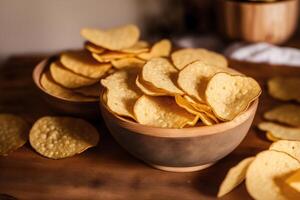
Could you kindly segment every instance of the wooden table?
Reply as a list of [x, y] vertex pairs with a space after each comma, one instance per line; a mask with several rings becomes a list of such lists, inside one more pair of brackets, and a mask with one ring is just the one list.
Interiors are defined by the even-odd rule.
[[[270, 143], [264, 138], [264, 134], [256, 129], [255, 125], [260, 122], [262, 113], [280, 102], [273, 99], [266, 93], [266, 82], [269, 77], [280, 75], [285, 76], [300, 76], [300, 68], [273, 66], [244, 63], [231, 61], [231, 66], [258, 80], [264, 91], [260, 99], [260, 103], [254, 123], [246, 138], [235, 151], [215, 165], [202, 171], [189, 173], [176, 173], [160, 171], [152, 168], [131, 156], [116, 143], [100, 120], [95, 123], [101, 135], [100, 145], [74, 157], [60, 160], [51, 160], [38, 155], [28, 144], [6, 157], [0, 157], [0, 193], [8, 194], [21, 199], [39, 200], [48, 199], [54, 200], [65, 199], [69, 200], [86, 199], [94, 199], [109, 200], [116, 199], [175, 200], [214, 199], [220, 183], [229, 168], [245, 157], [253, 155], [262, 150], [267, 149]], [[34, 85], [31, 77], [32, 69], [43, 57], [31, 56], [11, 57], [0, 69], [0, 112], [16, 113], [24, 117], [31, 123], [42, 116], [56, 114], [52, 109], [43, 101]], [[222, 199], [241, 199], [251, 199], [247, 193], [243, 184]]]

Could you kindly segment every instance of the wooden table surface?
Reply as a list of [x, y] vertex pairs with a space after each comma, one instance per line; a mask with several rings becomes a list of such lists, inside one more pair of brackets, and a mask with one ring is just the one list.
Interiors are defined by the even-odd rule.
[[[93, 123], [98, 127], [101, 137], [100, 145], [74, 157], [60, 160], [53, 160], [45, 158], [39, 155], [27, 144], [13, 153], [6, 157], [0, 157], [0, 193], [11, 195], [19, 199], [41, 200], [46, 199], [56, 200], [63, 199], [71, 200], [84, 199], [101, 199], [110, 200], [114, 199], [165, 200], [193, 200], [197, 199], [206, 200], [216, 199], [216, 194], [220, 183], [229, 168], [245, 157], [253, 155], [262, 150], [267, 149], [270, 143], [264, 138], [264, 134], [256, 129], [255, 125], [261, 120], [262, 113], [280, 102], [273, 99], [266, 93], [266, 82], [269, 77], [280, 75], [285, 76], [300, 76], [300, 68], [293, 67], [271, 66], [263, 64], [253, 64], [231, 61], [231, 66], [252, 77], [259, 81], [263, 89], [258, 110], [253, 125], [246, 138], [234, 152], [210, 168], [198, 172], [186, 173], [175, 173], [161, 171], [150, 167], [130, 155], [119, 146], [110, 135], [103, 122], [99, 120]], [[0, 69], [0, 113], [7, 112], [21, 115], [31, 123], [42, 116], [56, 114], [43, 100], [34, 85], [31, 77], [32, 69], [44, 56], [21, 56], [8, 59]], [[244, 183], [234, 191], [222, 198], [230, 200], [241, 199], [246, 200], [251, 198], [246, 192]]]

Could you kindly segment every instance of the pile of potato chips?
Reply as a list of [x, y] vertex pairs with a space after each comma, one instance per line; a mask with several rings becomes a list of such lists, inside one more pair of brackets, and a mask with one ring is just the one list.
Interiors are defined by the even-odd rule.
[[7, 155], [25, 144], [28, 139], [28, 134], [31, 146], [40, 154], [46, 157], [54, 159], [59, 159], [69, 157], [82, 152], [89, 148], [97, 145], [99, 140], [99, 135], [97, 130], [90, 124], [84, 120], [70, 117], [42, 117], [35, 122], [30, 131], [28, 123], [23, 119], [15, 115], [9, 114], [0, 114], [0, 155], [3, 156]]

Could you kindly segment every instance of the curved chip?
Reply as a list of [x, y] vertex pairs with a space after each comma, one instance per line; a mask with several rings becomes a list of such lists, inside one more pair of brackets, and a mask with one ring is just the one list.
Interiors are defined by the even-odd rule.
[[133, 25], [125, 25], [127, 26], [123, 26], [116, 28], [108, 30], [102, 30], [98, 29], [86, 28], [82, 29], [80, 33], [81, 33], [82, 37], [83, 37], [90, 42], [106, 49], [115, 50], [121, 50], [125, 48], [128, 48], [132, 46], [138, 41], [140, 34], [140, 32], [137, 26]]
[[300, 141], [295, 141], [282, 140], [275, 142], [271, 145], [269, 149], [287, 153], [288, 154], [296, 159], [300, 162]]
[[104, 52], [105, 50], [105, 49], [94, 44], [90, 42], [85, 42], [84, 46], [86, 50], [87, 50], [92, 53], [100, 54]]
[[212, 107], [213, 111], [218, 118], [222, 120], [231, 120], [241, 113], [247, 109], [251, 102], [258, 98], [261, 93], [261, 89], [258, 83], [253, 79], [249, 77], [234, 75], [230, 75], [226, 73], [218, 73], [212, 77], [209, 82], [206, 89], [205, 94], [207, 103]]
[[287, 184], [298, 192], [300, 192], [300, 170], [298, 170], [295, 172], [284, 181], [287, 183]]
[[232, 191], [235, 188], [241, 183], [243, 182], [246, 176], [246, 173], [249, 166], [253, 161], [256, 158], [254, 157], [248, 157], [250, 158], [246, 158], [241, 161], [235, 166], [230, 169], [227, 173], [225, 178], [221, 184], [221, 185], [218, 192], [217, 197], [221, 197]]
[[131, 47], [120, 50], [121, 52], [130, 53], [136, 54], [143, 53], [149, 51], [149, 47], [148, 49], [149, 44], [145, 41], [139, 41], [132, 46]]
[[294, 77], [274, 77], [268, 81], [268, 84], [269, 94], [273, 97], [277, 99], [286, 101], [293, 100], [300, 102], [300, 92], [299, 88], [300, 82], [300, 78]]
[[96, 83], [96, 84], [75, 89], [74, 90], [75, 92], [86, 96], [95, 97], [99, 97], [100, 95], [100, 83]]
[[124, 116], [130, 117], [135, 119], [133, 112], [133, 108], [136, 101], [142, 94], [140, 90], [135, 83], [136, 78], [139, 72], [139, 68], [126, 68], [116, 72], [106, 78], [101, 80], [101, 84], [107, 89], [107, 105], [110, 110], [119, 115]]
[[175, 78], [176, 80], [177, 74], [178, 72], [176, 68], [174, 68], [168, 60], [164, 58], [154, 58], [150, 60], [144, 65], [144, 66], [142, 70], [142, 79], [150, 83], [154, 86], [159, 89], [161, 89], [171, 94], [183, 94], [183, 92], [175, 85], [174, 80]]
[[298, 160], [297, 160], [285, 153], [276, 151], [269, 150], [259, 153], [249, 167], [246, 174], [246, 186], [247, 190], [252, 197], [257, 200], [268, 200], [266, 199], [275, 200], [293, 200], [300, 199], [300, 193], [290, 190], [285, 185], [284, 181], [287, 176], [295, 171], [300, 168], [300, 164]]
[[17, 116], [12, 114], [0, 114], [0, 156], [5, 156], [14, 151], [25, 144], [27, 140], [29, 127], [25, 120], [20, 117]]
[[222, 72], [226, 72], [232, 74], [237, 74], [239, 73], [229, 68], [224, 68], [213, 66], [206, 64], [202, 61], [196, 61], [190, 64], [189, 64], [183, 69], [179, 72], [177, 82], [179, 87], [189, 95], [195, 98], [199, 101], [201, 102], [205, 102], [205, 90], [207, 85], [210, 78], [217, 73]]
[[300, 128], [293, 128], [280, 125], [275, 123], [269, 122], [261, 122], [260, 124], [259, 122], [258, 128], [261, 130], [269, 132], [276, 138], [284, 140], [295, 140], [300, 141]]
[[153, 58], [164, 57], [168, 57], [170, 54], [172, 46], [170, 41], [168, 39], [164, 39], [154, 44], [151, 49], [150, 52], [144, 53], [139, 54], [138, 57], [145, 60], [149, 60]]
[[152, 96], [168, 96], [168, 93], [164, 92], [164, 91], [154, 87], [151, 85], [147, 83], [140, 78], [140, 76], [137, 76], [136, 80], [136, 84], [139, 89], [144, 93], [147, 95]]
[[300, 106], [295, 105], [291, 104], [285, 104], [287, 105], [282, 105], [272, 109], [264, 114], [264, 117], [269, 120], [275, 121], [289, 125], [294, 126], [300, 126]]
[[223, 67], [227, 67], [228, 63], [226, 59], [223, 55], [204, 49], [196, 48], [198, 49], [190, 48], [186, 48], [188, 49], [183, 49], [173, 52], [171, 56], [173, 63], [177, 69], [181, 70], [182, 69], [187, 65], [195, 61], [200, 60], [202, 61], [210, 66]]
[[42, 74], [42, 76], [40, 82], [42, 86], [46, 91], [48, 93], [51, 95], [64, 99], [69, 101], [80, 102], [84, 102], [97, 101], [97, 99], [95, 98], [87, 97], [76, 93], [70, 90], [59, 85], [54, 81], [49, 72], [46, 72]]
[[134, 114], [137, 120], [140, 124], [164, 128], [182, 128], [189, 124], [194, 125], [196, 116], [191, 114], [184, 109], [178, 106], [175, 101], [173, 97], [154, 97], [143, 95], [136, 102], [134, 106]]
[[53, 62], [50, 66], [50, 71], [52, 78], [53, 76], [54, 81], [63, 86], [70, 89], [77, 88], [93, 84], [99, 81], [97, 79], [93, 79], [76, 74], [64, 68], [61, 63], [57, 62]]
[[43, 117], [36, 121], [30, 131], [29, 138], [31, 146], [40, 154], [46, 157], [54, 159], [59, 159], [69, 157], [82, 152], [89, 148], [97, 145], [99, 140], [99, 135], [97, 130], [90, 124], [84, 120], [78, 118], [64, 117], [50, 117], [46, 116], [48, 117]]
[[281, 140], [278, 138], [274, 137], [272, 133], [270, 132], [266, 132], [266, 138], [271, 141], [275, 142]]
[[118, 69], [122, 69], [128, 67], [142, 67], [145, 63], [145, 61], [134, 57], [128, 57], [130, 58], [125, 58], [113, 60], [112, 59], [111, 63], [114, 67]]
[[102, 64], [96, 61], [91, 55], [91, 54], [85, 51], [69, 51], [71, 52], [66, 52], [61, 54], [60, 58], [60, 62], [62, 63], [64, 67], [76, 73], [90, 78], [97, 79], [101, 78], [102, 76], [106, 74], [107, 71], [111, 68], [111, 64], [108, 63]]
[[134, 57], [134, 54], [130, 54], [121, 52], [119, 52], [108, 51], [102, 54], [98, 54], [92, 53], [92, 57], [96, 60], [101, 63], [105, 63], [110, 62], [117, 59], [122, 59], [127, 58]]

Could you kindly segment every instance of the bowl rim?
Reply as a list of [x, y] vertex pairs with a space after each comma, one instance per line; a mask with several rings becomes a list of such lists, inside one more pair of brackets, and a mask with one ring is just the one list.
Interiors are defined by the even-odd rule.
[[267, 5], [282, 4], [290, 2], [298, 2], [298, 0], [276, 0], [268, 2], [269, 1], [248, 1], [250, 0], [246, 1], [232, 0], [220, 0], [227, 3], [228, 2], [238, 4], [255, 5]]
[[32, 74], [32, 78], [34, 83], [38, 88], [41, 91], [45, 94], [52, 97], [52, 98], [56, 98], [55, 99], [65, 103], [80, 105], [86, 104], [97, 103], [99, 102], [99, 98], [97, 101], [72, 101], [68, 100], [68, 99], [53, 95], [43, 88], [40, 82], [41, 77], [44, 71], [48, 68], [50, 63], [57, 59], [59, 56], [55, 54], [56, 55], [50, 56], [48, 57], [39, 62], [34, 68]]
[[[107, 106], [103, 99], [104, 89], [102, 89], [100, 95], [100, 102], [99, 102], [102, 112], [105, 112], [112, 116], [113, 122], [118, 124], [122, 127], [128, 129], [137, 134], [141, 134], [149, 136], [157, 137], [172, 138], [187, 138], [192, 137], [212, 135], [222, 133], [227, 130], [231, 129], [238, 126], [243, 123], [253, 115], [254, 117], [255, 115], [259, 100], [258, 98], [250, 104], [246, 111], [245, 111], [235, 118], [233, 120], [209, 126], [193, 127], [188, 127], [179, 129], [173, 128], [163, 128], [144, 125], [138, 123], [125, 118], [119, 116], [112, 112]], [[103, 118], [106, 122], [107, 119], [104, 116]]]

